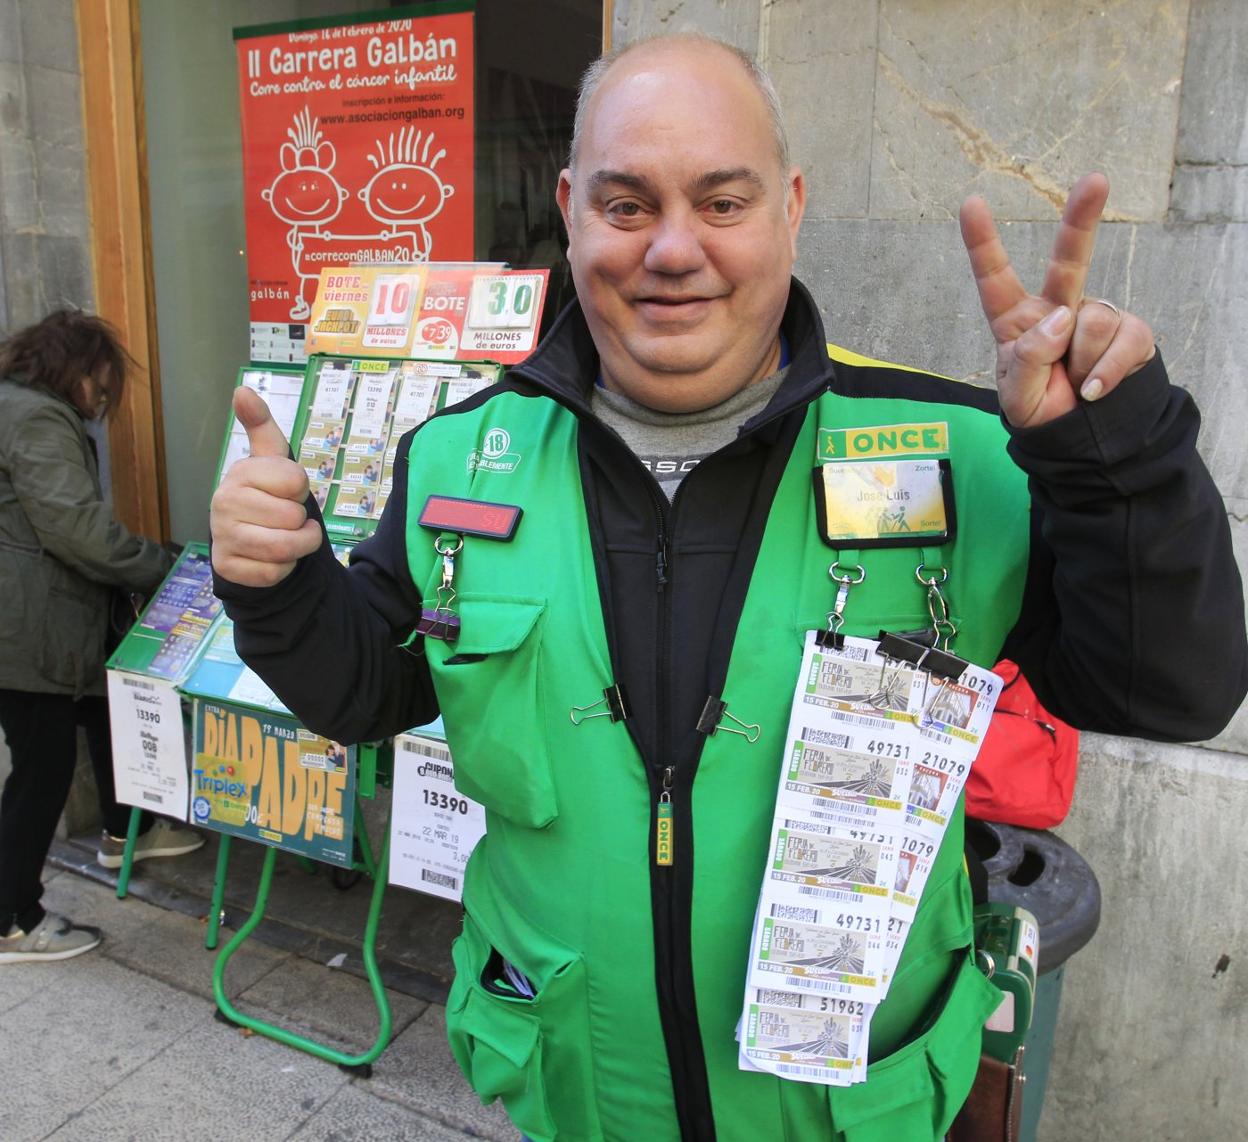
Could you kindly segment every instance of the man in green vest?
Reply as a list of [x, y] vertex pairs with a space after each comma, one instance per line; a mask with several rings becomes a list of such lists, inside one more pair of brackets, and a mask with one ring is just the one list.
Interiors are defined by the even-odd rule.
[[[1039, 293], [1028, 293], [1011, 267], [984, 201], [968, 200], [961, 227], [997, 352], [997, 393], [828, 348], [814, 301], [792, 274], [807, 188], [789, 157], [772, 84], [746, 55], [702, 36], [675, 36], [635, 44], [592, 65], [582, 87], [569, 163], [557, 188], [578, 297], [524, 366], [405, 437], [379, 531], [341, 569], [330, 553], [303, 474], [259, 398], [240, 388], [234, 405], [253, 445], [213, 497], [214, 566], [240, 651], [309, 726], [341, 742], [378, 738], [443, 714], [460, 788], [486, 805], [488, 832], [470, 860], [447, 1019], [453, 1053], [482, 1099], [501, 1098], [519, 1129], [536, 1140], [917, 1140], [942, 1138], [972, 1083], [982, 1024], [998, 998], [972, 965], [960, 802], [939, 845], [887, 996], [872, 1016], [865, 1081], [847, 1087], [804, 1082], [741, 1067], [737, 1037], [757, 903], [805, 633], [835, 623], [845, 635], [939, 636], [963, 658], [987, 667], [1008, 650], [1049, 707], [1080, 726], [1178, 741], [1212, 736], [1234, 712], [1246, 688], [1242, 595], [1220, 498], [1193, 448], [1198, 418], [1189, 397], [1169, 385], [1149, 328], [1137, 317], [1082, 294], [1108, 183], [1090, 175], [1072, 189]], [[812, 493], [814, 468], [869, 483], [859, 520], [890, 519], [886, 539], [832, 526], [829, 492]], [[943, 472], [943, 526], [914, 527], [896, 514], [915, 472]], [[474, 526], [461, 501], [523, 509], [513, 536]], [[430, 515], [429, 497], [445, 497], [451, 517]], [[334, 660], [335, 679], [304, 665]]]

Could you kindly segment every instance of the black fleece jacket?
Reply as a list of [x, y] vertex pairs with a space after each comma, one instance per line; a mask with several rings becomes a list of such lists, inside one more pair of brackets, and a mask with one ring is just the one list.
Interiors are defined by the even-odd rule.
[[[1080, 728], [1170, 741], [1201, 740], [1217, 734], [1234, 713], [1248, 688], [1242, 589], [1221, 498], [1195, 448], [1200, 417], [1189, 395], [1169, 384], [1159, 355], [1112, 393], [1036, 430], [1011, 431], [1009, 454], [1027, 474], [1033, 502], [1030, 564], [1020, 617], [1001, 651], [1017, 661], [1048, 708]], [[825, 391], [997, 408], [996, 392], [888, 366], [848, 366], [828, 360], [818, 309], [795, 280], [783, 324], [792, 353], [790, 373], [768, 407], [742, 428], [738, 440], [698, 464], [669, 506], [653, 478], [613, 432], [591, 416], [587, 397], [598, 371], [597, 355], [578, 305], [569, 306], [528, 361], [509, 371], [502, 387], [539, 399], [559, 400], [581, 417], [580, 462], [617, 680], [624, 682], [639, 716], [632, 719], [643, 755], [651, 758], [661, 737], [680, 755], [697, 753], [699, 734], [670, 728], [693, 725], [705, 696], [718, 690], [770, 502], [807, 404]], [[395, 466], [394, 489], [375, 535], [355, 550], [349, 571], [337, 565], [326, 543], [277, 587], [254, 590], [217, 578], [216, 588], [234, 622], [237, 650], [309, 727], [341, 741], [378, 739], [431, 719], [438, 710], [423, 657], [399, 648], [418, 620], [422, 597], [408, 574], [404, 540], [408, 453], [452, 408], [403, 437]], [[657, 587], [678, 562], [673, 611], [680, 624], [664, 649], [653, 642]], [[665, 693], [656, 693], [656, 655], [679, 646], [680, 670], [663, 672]], [[492, 388], [459, 408], [490, 399]]]

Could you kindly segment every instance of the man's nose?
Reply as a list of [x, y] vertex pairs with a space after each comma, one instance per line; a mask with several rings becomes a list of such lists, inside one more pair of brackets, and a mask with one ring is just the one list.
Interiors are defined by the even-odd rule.
[[693, 211], [684, 210], [665, 213], [650, 230], [650, 240], [644, 261], [646, 269], [654, 273], [677, 274], [688, 273], [699, 269], [705, 261], [705, 255], [698, 230], [698, 220]]

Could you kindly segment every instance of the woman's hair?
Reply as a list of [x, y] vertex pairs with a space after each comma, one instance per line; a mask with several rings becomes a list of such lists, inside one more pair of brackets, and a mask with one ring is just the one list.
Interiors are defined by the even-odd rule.
[[107, 388], [110, 411], [118, 405], [128, 370], [135, 362], [122, 346], [116, 330], [103, 319], [76, 309], [57, 309], [37, 323], [15, 333], [0, 346], [0, 376], [22, 384], [43, 389], [71, 403], [75, 403], [75, 391], [83, 376], [93, 376]]

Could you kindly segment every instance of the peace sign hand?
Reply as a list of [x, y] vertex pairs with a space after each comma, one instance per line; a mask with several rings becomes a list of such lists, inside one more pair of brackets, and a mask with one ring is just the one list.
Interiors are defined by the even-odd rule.
[[1080, 400], [1098, 400], [1150, 360], [1156, 351], [1150, 327], [1138, 317], [1083, 296], [1098, 224], [1108, 196], [1108, 180], [1100, 173], [1082, 177], [1070, 191], [1039, 295], [1027, 293], [1011, 265], [986, 202], [977, 196], [966, 199], [960, 213], [961, 233], [969, 255], [982, 306], [997, 345], [996, 378], [1002, 409], [1011, 426], [1036, 428], [1074, 409]]

